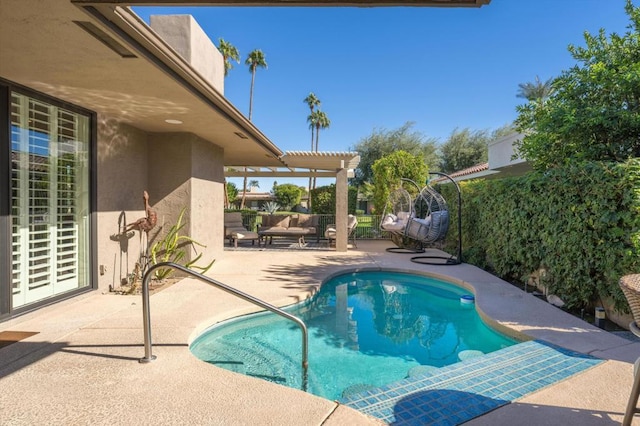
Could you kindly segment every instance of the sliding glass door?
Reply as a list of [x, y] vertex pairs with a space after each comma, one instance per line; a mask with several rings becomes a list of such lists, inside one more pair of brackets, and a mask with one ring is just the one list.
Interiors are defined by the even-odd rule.
[[90, 211], [89, 195], [90, 181], [89, 169], [90, 159], [89, 152], [91, 136], [89, 115], [81, 114], [30, 96], [13, 91], [11, 95], [10, 118], [11, 193], [10, 206], [12, 243], [11, 247], [12, 267], [11, 280], [12, 310], [90, 285], [89, 263]]

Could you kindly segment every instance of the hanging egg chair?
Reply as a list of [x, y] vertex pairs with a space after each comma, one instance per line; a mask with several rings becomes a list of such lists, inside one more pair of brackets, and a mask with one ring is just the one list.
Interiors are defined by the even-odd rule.
[[415, 201], [404, 185], [409, 185], [417, 193], [421, 190], [416, 183], [408, 179], [403, 178], [401, 182], [401, 186], [392, 191], [385, 206], [380, 224], [381, 231], [388, 233], [392, 241], [397, 247], [387, 248], [387, 251], [397, 253], [425, 253], [421, 243], [405, 236], [406, 227], [410, 219], [415, 216]]
[[[420, 242], [423, 246], [436, 244], [445, 240], [448, 231], [450, 222], [450, 213], [445, 199], [435, 188], [427, 183], [416, 200], [415, 211], [415, 217], [411, 218], [406, 226], [405, 233], [407, 237]], [[416, 263], [442, 265], [456, 265], [462, 263], [461, 218], [462, 211], [461, 200], [461, 191], [459, 185], [449, 175], [438, 172], [429, 172], [449, 180], [455, 185], [458, 195], [458, 222], [458, 248], [457, 255], [441, 256], [429, 255], [412, 257], [411, 261]]]
[[430, 245], [442, 241], [446, 236], [449, 226], [449, 213], [446, 201], [441, 194], [436, 191], [432, 186], [426, 185], [421, 191], [416, 200], [415, 207], [416, 214], [409, 219], [405, 231], [405, 236], [411, 239], [418, 241], [424, 245]]
[[[402, 186], [392, 192], [386, 205], [380, 225], [381, 230], [389, 233], [392, 241], [397, 247], [388, 248], [387, 251], [397, 253], [415, 253], [420, 254], [425, 252], [425, 247], [434, 245], [443, 242], [449, 229], [450, 221], [450, 213], [445, 199], [434, 187], [429, 184], [420, 189], [415, 182], [408, 179], [402, 179], [403, 183], [407, 183], [418, 190], [417, 196], [412, 198], [409, 192]], [[460, 264], [462, 260], [461, 225], [461, 193], [458, 184], [448, 175], [438, 172], [430, 172], [429, 175], [438, 175], [450, 180], [456, 187], [458, 194], [458, 256], [417, 256], [410, 259], [414, 262], [427, 264], [450, 265]]]

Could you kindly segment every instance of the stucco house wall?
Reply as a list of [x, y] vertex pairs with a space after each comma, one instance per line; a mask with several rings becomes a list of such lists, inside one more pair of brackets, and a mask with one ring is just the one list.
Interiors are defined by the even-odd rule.
[[[140, 242], [137, 234], [132, 238], [125, 238], [121, 233], [124, 226], [144, 216], [142, 194], [147, 185], [148, 167], [147, 134], [134, 127], [104, 117], [98, 116], [97, 165], [96, 177], [97, 185], [97, 249], [98, 285], [100, 289], [108, 290], [110, 286], [117, 287], [121, 284], [121, 280], [133, 271], [140, 248]], [[154, 193], [150, 201], [154, 203]]]
[[[181, 211], [185, 209], [181, 234], [192, 238], [205, 246], [186, 247], [187, 261], [202, 252], [202, 259], [197, 265], [205, 265], [223, 255], [224, 150], [214, 144], [191, 133], [147, 133], [131, 125], [98, 115], [97, 164], [97, 252], [98, 288], [103, 291], [119, 287], [135, 269], [141, 253], [163, 238], [176, 222]], [[151, 16], [151, 27], [175, 50], [188, 61], [217, 90], [223, 93], [224, 66], [222, 56], [194, 19], [190, 15]], [[137, 232], [122, 233], [125, 225], [145, 216], [142, 194], [145, 190], [149, 193], [151, 206], [158, 215], [157, 225], [149, 234], [148, 242]]]
[[184, 208], [182, 235], [188, 235], [207, 247], [186, 247], [187, 259], [203, 252], [202, 260], [197, 264], [204, 265], [223, 255], [223, 222], [222, 218], [223, 192], [223, 149], [192, 134], [179, 133], [163, 134], [148, 134], [132, 126], [99, 117], [98, 145], [97, 189], [98, 193], [97, 232], [98, 286], [102, 290], [119, 287], [129, 274], [133, 273], [141, 252], [146, 244], [145, 238], [140, 238], [140, 233], [122, 233], [124, 226], [144, 216], [143, 191], [148, 190], [151, 206], [158, 214], [158, 223], [149, 235], [149, 248], [157, 241], [164, 237]]
[[192, 134], [175, 133], [150, 135], [149, 176], [149, 190], [158, 194], [160, 201], [155, 206], [158, 213], [158, 230], [160, 239], [176, 221], [183, 208], [185, 209], [183, 235], [188, 235], [206, 247], [197, 246], [188, 252], [190, 258], [198, 253], [203, 252], [203, 258], [199, 265], [207, 264], [213, 259], [222, 256], [224, 239], [223, 234], [223, 150], [217, 146]]
[[189, 15], [151, 15], [150, 20], [150, 26], [159, 35], [178, 53], [185, 59], [220, 93], [224, 95], [224, 61], [222, 55], [193, 17]]

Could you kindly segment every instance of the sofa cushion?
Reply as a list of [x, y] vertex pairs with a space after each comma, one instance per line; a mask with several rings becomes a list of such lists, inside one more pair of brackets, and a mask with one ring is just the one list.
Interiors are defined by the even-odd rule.
[[413, 215], [410, 212], [402, 211], [401, 211], [397, 213], [397, 217], [399, 220], [406, 221]]
[[262, 218], [262, 227], [276, 227], [287, 228], [289, 225], [290, 217], [287, 215], [263, 215]]
[[228, 227], [243, 227], [242, 214], [241, 212], [225, 212], [224, 215], [224, 225]]
[[297, 225], [295, 226], [302, 227], [316, 227], [318, 224], [319, 218], [317, 215], [303, 214], [299, 214], [298, 216]]
[[231, 237], [233, 231], [247, 231], [243, 224], [242, 217], [242, 212], [224, 212], [224, 227], [225, 237], [227, 238]]
[[236, 239], [257, 239], [259, 238], [259, 234], [255, 232], [249, 231], [247, 231], [243, 229], [243, 230], [233, 230], [230, 236]]
[[287, 230], [288, 232], [292, 234], [309, 235], [315, 235], [316, 231], [316, 227], [292, 227], [290, 226]]
[[241, 226], [226, 226], [226, 224], [224, 228], [225, 232], [225, 237], [227, 238], [231, 237], [233, 233], [240, 232], [248, 232], [247, 229]]
[[289, 228], [280, 227], [274, 226], [266, 226], [268, 227], [261, 226], [259, 230], [260, 233], [265, 234], [277, 235], [278, 233], [282, 233], [288, 231]]

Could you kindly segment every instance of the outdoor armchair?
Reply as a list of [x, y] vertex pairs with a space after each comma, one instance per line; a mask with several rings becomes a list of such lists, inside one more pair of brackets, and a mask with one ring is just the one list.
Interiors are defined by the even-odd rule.
[[[356, 216], [352, 215], [348, 215], [347, 230], [348, 233], [347, 236], [348, 241], [351, 237], [352, 241], [353, 247], [357, 248], [356, 239], [356, 232], [355, 232], [358, 222]], [[337, 233], [336, 226], [335, 224], [328, 224], [325, 231], [325, 238], [327, 238], [331, 247], [333, 241], [335, 241]]]

